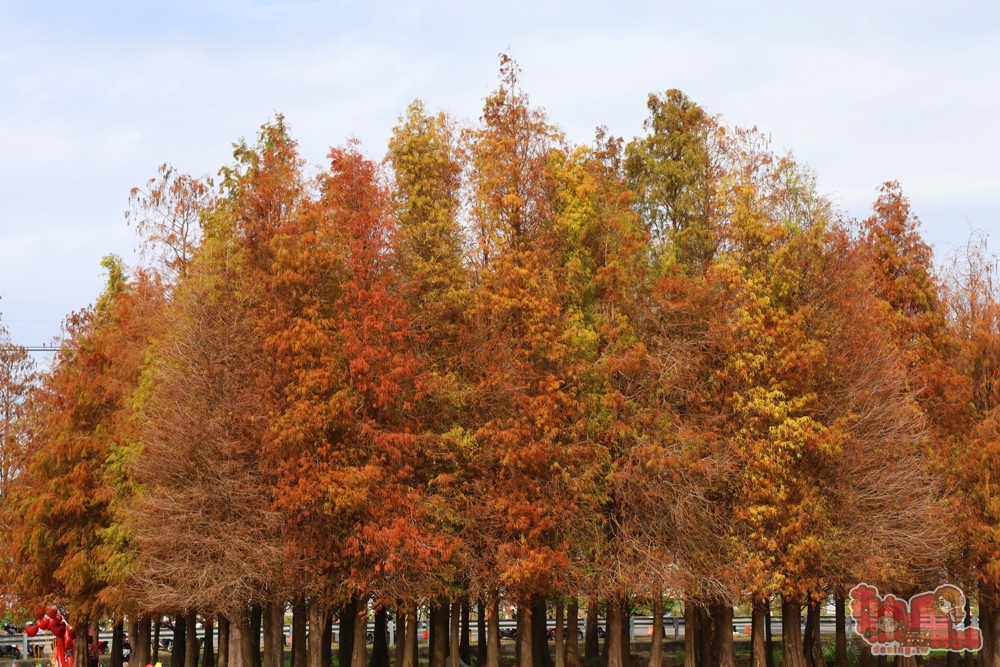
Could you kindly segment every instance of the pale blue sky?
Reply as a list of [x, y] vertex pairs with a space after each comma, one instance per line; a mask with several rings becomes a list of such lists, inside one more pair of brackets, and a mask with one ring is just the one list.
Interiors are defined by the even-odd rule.
[[130, 187], [143, 183], [164, 160], [192, 174], [213, 173], [230, 158], [230, 143], [253, 132], [276, 111], [284, 113], [309, 162], [320, 163], [328, 148], [354, 134], [371, 155], [381, 157], [389, 130], [413, 97], [470, 120], [478, 115], [482, 97], [496, 85], [497, 53], [509, 49], [523, 67], [525, 88], [574, 141], [589, 141], [598, 124], [627, 139], [641, 132], [647, 92], [679, 88], [729, 124], [756, 125], [817, 172], [820, 188], [848, 213], [862, 217], [881, 180], [900, 179], [939, 254], [964, 241], [970, 224], [1000, 237], [1000, 4], [984, 2], [529, 2], [254, 2], [250, 1], [0, 2], [0, 310], [17, 343], [37, 345], [57, 334], [64, 314], [92, 302], [101, 287], [100, 257], [114, 251], [133, 261], [134, 236], [122, 217]]

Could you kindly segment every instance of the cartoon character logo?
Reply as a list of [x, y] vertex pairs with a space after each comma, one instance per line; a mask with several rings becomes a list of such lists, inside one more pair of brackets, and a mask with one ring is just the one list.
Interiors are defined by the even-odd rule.
[[965, 597], [963, 592], [955, 586], [949, 585], [945, 585], [938, 588], [934, 591], [934, 604], [933, 608], [935, 612], [947, 618], [952, 625], [958, 625], [964, 620], [965, 614]]
[[964, 624], [966, 598], [961, 590], [950, 584], [940, 586], [933, 590], [914, 595], [907, 601], [890, 594], [882, 596], [874, 586], [859, 584], [850, 591], [850, 613], [855, 622], [854, 629], [871, 647], [872, 653], [878, 655], [927, 655], [932, 648], [953, 651], [979, 651], [982, 646], [982, 635], [978, 628]]
[[878, 609], [878, 618], [875, 629], [878, 643], [886, 644], [900, 641], [902, 634], [906, 629], [906, 612], [896, 603], [903, 602], [889, 595], [890, 599], [884, 600]]

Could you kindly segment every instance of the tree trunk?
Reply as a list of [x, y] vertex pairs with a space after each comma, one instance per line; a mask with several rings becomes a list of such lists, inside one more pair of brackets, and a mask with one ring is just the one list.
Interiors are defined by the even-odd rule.
[[185, 633], [186, 637], [185, 654], [184, 660], [186, 667], [197, 667], [198, 663], [200, 646], [199, 645], [197, 635], [197, 617], [195, 611], [191, 610], [185, 617]]
[[807, 604], [807, 611], [806, 634], [803, 642], [804, 646], [804, 654], [807, 664], [813, 667], [826, 667], [824, 658], [822, 652], [822, 648], [820, 630], [820, 602], [815, 600], [810, 597]]
[[874, 667], [874, 660], [868, 644], [864, 641], [858, 638], [859, 650], [858, 667]]
[[485, 599], [481, 597], [477, 603], [478, 614], [477, 615], [477, 654], [476, 667], [485, 667], [487, 660], [487, 646], [486, 615], [486, 604]]
[[995, 588], [992, 584], [979, 584], [979, 625], [983, 640], [983, 646], [979, 654], [979, 667], [1000, 667], [1000, 619], [1000, 613], [997, 613], [997, 598]]
[[555, 667], [565, 667], [565, 645], [564, 622], [564, 600], [560, 597], [556, 599], [555, 608], [554, 649], [554, 659]]
[[487, 658], [486, 667], [499, 667], [500, 661], [500, 653], [501, 645], [499, 633], [499, 594], [494, 590], [490, 595], [489, 602], [488, 635], [487, 636]]
[[375, 615], [373, 647], [369, 667], [390, 667], [390, 663], [388, 643], [388, 609], [384, 607], [377, 609]]
[[140, 667], [146, 667], [147, 664], [156, 664], [151, 662], [151, 632], [152, 618], [147, 615], [140, 618], [138, 624], [138, 630], [136, 634], [132, 639], [133, 647], [133, 654], [137, 656], [136, 666]]
[[245, 611], [234, 615], [229, 624], [229, 646], [228, 667], [253, 667], [260, 650], [254, 646], [254, 634]]
[[323, 634], [321, 650], [321, 660], [323, 667], [332, 667], [332, 652], [333, 624], [332, 615], [329, 608], [325, 606], [326, 612], [324, 615]]
[[308, 604], [308, 628], [306, 656], [307, 667], [324, 667], [323, 662], [323, 631], [326, 615], [325, 606], [316, 599], [311, 599]]
[[628, 596], [624, 594], [620, 601], [622, 613], [621, 644], [621, 654], [622, 664], [627, 667], [631, 661], [631, 622], [630, 624], [631, 608]]
[[230, 632], [230, 622], [226, 616], [220, 614], [218, 619], [219, 629], [219, 650], [217, 663], [217, 667], [230, 667], [229, 662]]
[[395, 656], [394, 667], [402, 667], [407, 643], [407, 614], [402, 604], [397, 602], [396, 609], [396, 618], [394, 642], [395, 652]]
[[186, 625], [187, 621], [184, 615], [179, 614], [175, 617], [174, 624], [174, 632], [173, 641], [171, 645], [171, 667], [185, 667], [186, 647]]
[[307, 603], [304, 595], [299, 595], [293, 600], [292, 607], [292, 636], [291, 667], [307, 667]]
[[567, 606], [567, 627], [565, 639], [565, 667], [581, 667], [579, 648], [579, 601], [575, 595], [569, 599]]
[[128, 639], [132, 647], [129, 660], [127, 663], [128, 667], [145, 667], [145, 663], [138, 665], [138, 653], [139, 623], [138, 618], [135, 614], [131, 614], [129, 618]]
[[262, 667], [261, 643], [262, 619], [262, 608], [258, 605], [253, 605], [250, 610], [250, 640], [252, 648], [252, 658], [256, 667]]
[[446, 660], [448, 656], [449, 612], [449, 601], [444, 598], [438, 598], [431, 606], [430, 634], [429, 641], [430, 667], [446, 667]]
[[754, 598], [752, 610], [751, 639], [751, 667], [767, 667], [766, 662], [766, 642], [764, 625], [766, 621], [765, 608], [765, 603], [755, 599]]
[[472, 662], [471, 651], [470, 613], [471, 615], [470, 602], [468, 598], [463, 598], [461, 608], [461, 629], [460, 652], [460, 659], [469, 666]]
[[649, 667], [662, 667], [662, 648], [664, 632], [663, 616], [664, 612], [662, 595], [657, 594], [653, 600], [653, 620]]
[[124, 624], [119, 613], [117, 614], [114, 622], [111, 650], [111, 659], [110, 661], [111, 667], [123, 667], [122, 653], [124, 640]]
[[729, 604], [724, 602], [715, 604], [713, 613], [715, 630], [713, 653], [718, 667], [735, 667], [735, 655], [733, 637], [733, 609]]
[[715, 631], [715, 626], [711, 612], [707, 606], [700, 606], [698, 609], [698, 636], [699, 642], [698, 663], [698, 667], [716, 667], [715, 656], [713, 652]]
[[366, 667], [367, 659], [367, 648], [366, 643], [368, 612], [367, 598], [362, 597], [359, 601], [355, 610], [353, 648], [352, 652], [351, 667]]
[[285, 606], [283, 602], [270, 602], [263, 607], [263, 642], [264, 646], [263, 655], [263, 667], [284, 667], [284, 637], [283, 630], [284, 610]]
[[544, 596], [533, 596], [531, 600], [532, 640], [532, 658], [534, 667], [553, 667], [553, 662], [548, 646], [546, 612], [546, 600]]
[[610, 627], [610, 620], [609, 615], [611, 612], [611, 601], [606, 599], [605, 630], [605, 635], [601, 650], [601, 663], [603, 667], [607, 667], [609, 657], [610, 637], [609, 633]]
[[585, 631], [585, 658], [595, 658], [599, 656], [601, 651], [598, 633], [598, 603], [597, 599], [590, 599], [588, 603]]
[[154, 664], [159, 661], [159, 647], [160, 641], [161, 617], [159, 614], [154, 621], [155, 625], [153, 631], [153, 640], [151, 644], [151, 663]]
[[623, 661], [623, 649], [622, 645], [623, 631], [623, 619], [624, 611], [621, 596], [617, 595], [608, 596], [607, 603], [606, 630], [605, 641], [607, 648], [607, 667], [626, 667]]
[[215, 667], [214, 615], [210, 614], [206, 614], [204, 625], [203, 653], [202, 662], [203, 667]]
[[402, 667], [417, 667], [418, 621], [418, 607], [414, 603], [408, 611], [406, 616], [405, 645]]
[[352, 597], [350, 601], [344, 604], [340, 613], [338, 655], [338, 662], [341, 667], [349, 667], [353, 654], [354, 632], [354, 627], [357, 611], [358, 599]]
[[[975, 667], [975, 653], [971, 651], [964, 651], [964, 667]], [[965, 626], [968, 627], [972, 625], [971, 616], [971, 603], [968, 596], [966, 596], [965, 611]]]
[[685, 599], [683, 612], [684, 620], [684, 667], [698, 667], [697, 649], [698, 645], [698, 621], [699, 615], [693, 602], [689, 599]]
[[533, 667], [533, 656], [534, 650], [533, 641], [531, 604], [529, 603], [519, 604], [517, 610], [517, 645], [516, 649], [517, 661], [517, 667]]
[[[411, 608], [413, 616], [412, 626], [413, 630], [413, 649], [411, 657], [412, 667], [417, 667], [420, 663], [419, 647], [420, 633], [419, 629], [420, 623], [420, 605], [415, 602]], [[429, 631], [427, 635], [429, 638]]]
[[448, 664], [452, 667], [458, 667], [460, 658], [461, 630], [461, 604], [458, 600], [451, 603], [450, 612], [450, 618], [449, 657]]
[[771, 598], [767, 599], [765, 609], [765, 637], [766, 663], [767, 667], [775, 667], [773, 639], [771, 623], [772, 618], [771, 605]]
[[835, 591], [835, 667], [848, 667], [847, 656], [846, 613], [846, 602], [844, 594], [842, 590], [839, 589]]
[[806, 667], [800, 627], [801, 619], [801, 606], [797, 600], [789, 600], [783, 597], [782, 604], [782, 667]]

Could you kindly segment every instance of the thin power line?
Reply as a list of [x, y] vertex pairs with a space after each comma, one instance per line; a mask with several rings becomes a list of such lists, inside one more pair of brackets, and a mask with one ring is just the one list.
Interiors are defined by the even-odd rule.
[[0, 345], [0, 349], [5, 348], [22, 349], [29, 352], [55, 352], [60, 350], [63, 346], [41, 345], [24, 345], [8, 344], [6, 345]]

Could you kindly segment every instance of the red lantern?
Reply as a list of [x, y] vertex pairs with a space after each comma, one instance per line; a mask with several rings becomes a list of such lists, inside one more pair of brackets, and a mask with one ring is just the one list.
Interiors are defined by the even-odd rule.
[[36, 637], [39, 627], [33, 624], [26, 624], [24, 627], [24, 633], [30, 637]]
[[73, 641], [76, 639], [76, 633], [74, 628], [70, 627], [68, 629], [68, 633], [67, 635], [70, 640]]
[[45, 614], [45, 610], [44, 608], [40, 606], [36, 606], [34, 612], [35, 610], [35, 616], [36, 620], [40, 620]]
[[54, 616], [54, 620], [58, 623], [62, 622], [63, 621], [63, 617], [59, 614], [57, 614]]
[[50, 630], [51, 619], [47, 616], [43, 616], [37, 623], [38, 628], [42, 630]]
[[56, 623], [50, 627], [53, 634], [58, 638], [64, 637], [66, 630], [66, 625], [62, 623]]
[[51, 606], [46, 609], [46, 613], [50, 618], [54, 618], [58, 613], [58, 609], [54, 606]]

